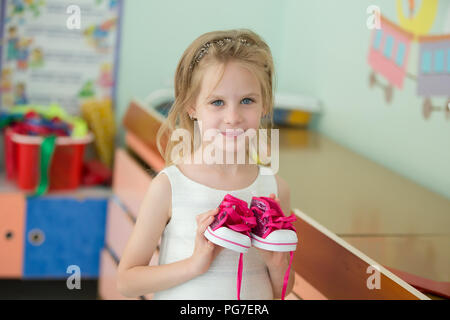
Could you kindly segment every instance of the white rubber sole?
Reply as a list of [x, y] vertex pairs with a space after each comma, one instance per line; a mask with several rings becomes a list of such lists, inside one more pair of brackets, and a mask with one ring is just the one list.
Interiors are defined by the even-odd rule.
[[294, 241], [290, 242], [277, 242], [259, 237], [253, 234], [251, 234], [251, 242], [252, 246], [262, 249], [270, 251], [285, 252], [291, 251], [295, 251], [297, 246], [297, 241], [292, 240]]
[[228, 228], [224, 227], [219, 228], [214, 231], [208, 226], [204, 233], [204, 234], [207, 239], [215, 244], [237, 252], [243, 253], [247, 252], [250, 247], [252, 243], [250, 238], [243, 234], [234, 231]]

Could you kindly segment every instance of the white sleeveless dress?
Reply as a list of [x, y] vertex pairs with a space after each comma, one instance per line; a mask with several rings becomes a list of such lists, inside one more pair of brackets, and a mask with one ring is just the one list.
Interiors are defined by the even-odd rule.
[[[172, 216], [162, 235], [159, 260], [160, 265], [172, 263], [189, 257], [193, 254], [197, 225], [195, 219], [197, 215], [218, 207], [225, 195], [229, 194], [250, 203], [253, 196], [268, 196], [272, 193], [278, 196], [277, 183], [271, 168], [259, 165], [259, 172], [255, 181], [248, 187], [237, 190], [223, 190], [215, 189], [194, 181], [184, 175], [174, 164], [162, 170], [158, 174], [166, 173], [170, 181], [172, 193]], [[154, 300], [186, 299], [211, 300], [221, 299], [226, 300], [237, 300], [237, 273], [239, 257], [239, 253], [225, 248], [217, 256], [206, 273], [172, 288], [154, 293]], [[243, 271], [241, 289], [241, 300], [254, 299], [268, 300], [273, 298], [272, 288], [267, 268], [255, 248], [251, 247], [243, 256]]]

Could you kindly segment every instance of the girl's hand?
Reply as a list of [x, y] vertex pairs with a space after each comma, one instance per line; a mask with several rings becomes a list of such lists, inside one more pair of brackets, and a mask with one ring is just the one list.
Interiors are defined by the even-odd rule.
[[197, 229], [195, 243], [194, 251], [191, 257], [192, 266], [194, 274], [200, 275], [206, 272], [209, 268], [212, 262], [215, 258], [224, 248], [216, 245], [207, 239], [204, 235], [204, 233], [207, 228], [213, 221], [215, 216], [218, 212], [218, 208], [217, 208], [196, 216], [197, 225]]
[[[263, 259], [267, 267], [270, 269], [287, 268], [289, 264], [290, 256], [289, 252], [279, 252], [266, 250], [255, 247], [256, 248]], [[276, 198], [276, 195], [272, 193], [269, 197], [273, 199], [280, 205], [280, 201], [279, 198]]]

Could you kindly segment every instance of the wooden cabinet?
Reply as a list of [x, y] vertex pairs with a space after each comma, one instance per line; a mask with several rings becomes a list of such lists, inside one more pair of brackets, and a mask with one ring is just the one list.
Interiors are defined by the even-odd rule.
[[[133, 230], [134, 226], [139, 210], [140, 205], [150, 185], [153, 171], [146, 168], [141, 164], [128, 152], [124, 149], [117, 149], [115, 153], [115, 161], [113, 175], [113, 195], [109, 202], [106, 227], [106, 232], [105, 249], [102, 253], [100, 277], [99, 282], [99, 296], [103, 299], [128, 299], [120, 294], [117, 289], [117, 268], [128, 240]], [[158, 253], [156, 251], [148, 265], [158, 265]], [[143, 299], [151, 299], [153, 295], [149, 294], [139, 298]]]
[[[151, 116], [136, 102], [132, 102], [125, 115], [124, 122], [126, 130], [126, 148], [120, 148], [115, 151], [113, 174], [113, 195], [109, 201], [107, 217], [105, 248], [102, 252], [99, 283], [98, 289], [100, 298], [105, 299], [128, 299], [120, 294], [117, 289], [117, 268], [129, 238], [133, 230], [140, 206], [155, 174], [164, 168], [164, 161], [155, 148], [156, 144], [154, 138], [159, 127], [158, 121]], [[158, 265], [159, 247], [150, 260], [148, 265]], [[139, 299], [152, 299], [153, 294], [147, 294]], [[148, 126], [149, 120], [153, 125]]]
[[115, 153], [115, 158], [113, 176], [113, 193], [119, 200], [129, 211], [136, 218], [141, 202], [142, 201], [151, 181], [151, 174], [138, 164], [138, 162], [131, 157], [124, 149], [117, 149]]
[[106, 242], [108, 246], [114, 253], [118, 258], [122, 257], [122, 254], [125, 248], [127, 242], [133, 230], [134, 224], [134, 220], [118, 202], [115, 197], [112, 197], [109, 202], [108, 209], [107, 225], [106, 238]]

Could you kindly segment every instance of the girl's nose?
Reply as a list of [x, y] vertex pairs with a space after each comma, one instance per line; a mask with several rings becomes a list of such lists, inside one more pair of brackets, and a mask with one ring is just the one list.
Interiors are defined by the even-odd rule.
[[239, 107], [237, 106], [232, 105], [227, 109], [225, 117], [225, 123], [232, 125], [236, 125], [241, 123], [242, 121], [242, 115], [240, 114]]

